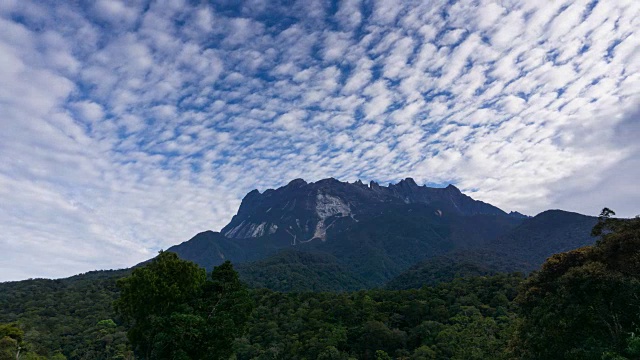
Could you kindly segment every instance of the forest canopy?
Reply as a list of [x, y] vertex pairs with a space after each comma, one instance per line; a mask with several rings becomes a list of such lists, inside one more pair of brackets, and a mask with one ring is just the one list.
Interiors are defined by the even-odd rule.
[[601, 237], [596, 244], [553, 256], [546, 261], [541, 270], [527, 279], [517, 299], [521, 317], [514, 345], [522, 359], [544, 359], [548, 358], [567, 359], [640, 359], [640, 297], [640, 218], [625, 220], [610, 218], [614, 213], [605, 207], [593, 232]]

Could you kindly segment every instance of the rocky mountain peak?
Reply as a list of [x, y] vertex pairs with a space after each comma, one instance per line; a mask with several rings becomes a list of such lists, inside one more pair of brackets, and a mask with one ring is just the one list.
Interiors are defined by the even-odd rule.
[[530, 216], [525, 215], [517, 211], [512, 211], [509, 213], [509, 217], [510, 216], [518, 218], [530, 218]]
[[352, 184], [362, 187], [367, 187], [367, 185], [366, 185], [359, 179], [357, 180]]
[[449, 184], [445, 189], [451, 192], [455, 192], [460, 193], [462, 192], [455, 186], [451, 184]]
[[461, 193], [453, 184], [441, 189], [418, 185], [413, 178], [408, 177], [395, 184], [381, 186], [372, 180], [367, 188], [360, 180], [353, 183], [342, 182], [334, 178], [329, 178], [309, 183], [301, 179], [295, 179], [279, 189], [269, 189], [262, 193], [253, 189], [243, 200], [238, 213], [227, 226], [222, 229], [221, 233], [230, 238], [254, 238], [267, 236], [284, 237], [289, 238], [292, 244], [318, 239], [325, 240], [329, 230], [336, 229], [385, 210], [390, 206], [403, 206], [407, 204], [425, 204], [436, 208], [445, 214], [469, 215], [480, 214], [507, 215], [505, 212], [494, 206], [473, 199]]
[[418, 187], [418, 186], [414, 179], [410, 177], [407, 177], [399, 182], [398, 185], [402, 186], [413, 187]]
[[300, 178], [298, 178], [289, 182], [286, 186], [286, 187], [291, 188], [299, 188], [304, 186], [308, 183], [304, 180]]

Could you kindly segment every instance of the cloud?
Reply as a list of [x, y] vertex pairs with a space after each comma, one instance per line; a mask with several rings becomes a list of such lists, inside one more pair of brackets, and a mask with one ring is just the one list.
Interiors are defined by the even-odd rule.
[[390, 25], [394, 23], [399, 13], [402, 9], [401, 3], [397, 0], [378, 0], [374, 1], [372, 18], [372, 22], [378, 24]]
[[96, 14], [97, 18], [108, 21], [116, 25], [121, 26], [124, 24], [129, 25], [137, 19], [137, 9], [129, 7], [123, 2], [118, 0], [100, 0], [94, 3], [94, 13]]
[[57, 277], [95, 269], [130, 266], [205, 229], [218, 230], [228, 222], [246, 191], [281, 186], [297, 176], [312, 181], [328, 176], [389, 182], [408, 176], [427, 184], [453, 183], [472, 196], [504, 208], [532, 214], [554, 206], [595, 215], [604, 204], [626, 217], [638, 214], [635, 190], [640, 149], [635, 144], [640, 98], [640, 35], [637, 29], [640, 7], [636, 2], [546, 2], [498, 3], [491, 1], [460, 1], [453, 4], [387, 1], [343, 1], [334, 10], [324, 2], [300, 1], [289, 7], [254, 0], [232, 6], [222, 3], [196, 7], [180, 1], [99, 1], [85, 6], [67, 2], [4, 1], [0, 7], [0, 167], [0, 225], [5, 231], [0, 242], [0, 281], [38, 276]]
[[[557, 206], [571, 210], [583, 212], [589, 208], [593, 214], [605, 207], [613, 208], [619, 215], [628, 216], [635, 216], [640, 215], [640, 209], [636, 206], [640, 201], [640, 195], [635, 189], [635, 181], [640, 175], [640, 145], [637, 140], [640, 136], [640, 106], [618, 118], [613, 127], [603, 127], [602, 123], [610, 120], [603, 116], [598, 121], [581, 127], [574, 133], [563, 137], [558, 140], [569, 146], [600, 154], [601, 161], [588, 164], [581, 170], [579, 175], [568, 179], [564, 179], [550, 186], [553, 192], [554, 202]], [[572, 187], [574, 191], [563, 191], [567, 187]]]
[[355, 28], [361, 24], [362, 18], [361, 8], [362, 6], [362, 0], [347, 0], [340, 3], [340, 6], [338, 10], [335, 15], [336, 19], [340, 22], [343, 28], [351, 30]]

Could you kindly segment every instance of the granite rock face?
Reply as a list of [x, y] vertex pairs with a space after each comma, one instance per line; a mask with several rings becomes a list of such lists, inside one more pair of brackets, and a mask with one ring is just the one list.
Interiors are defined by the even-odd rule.
[[379, 213], [390, 206], [401, 204], [427, 204], [436, 207], [440, 214], [473, 215], [499, 215], [509, 216], [504, 211], [492, 205], [471, 198], [452, 185], [442, 188], [419, 186], [411, 177], [384, 187], [372, 181], [368, 186], [359, 181], [353, 183], [341, 182], [331, 177], [314, 183], [308, 183], [301, 179], [297, 179], [280, 188], [267, 190], [261, 193], [257, 190], [253, 190], [245, 196], [237, 213], [229, 224], [220, 232], [227, 237], [236, 239], [257, 238], [269, 235], [288, 236], [292, 244], [304, 243], [316, 239], [323, 241], [327, 239], [327, 233], [333, 228], [343, 227], [373, 214]]

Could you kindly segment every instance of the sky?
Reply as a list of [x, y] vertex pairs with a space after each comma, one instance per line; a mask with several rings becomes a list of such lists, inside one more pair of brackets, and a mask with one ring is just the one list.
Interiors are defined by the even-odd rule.
[[218, 230], [228, 223], [248, 190], [276, 188], [298, 177], [312, 182], [329, 176], [345, 181], [374, 180], [384, 184], [408, 177], [430, 186], [456, 185], [466, 194], [504, 209], [532, 215], [553, 207], [596, 216], [605, 205], [626, 218], [640, 214], [640, 6], [639, 0], [564, 1], [462, 1], [322, 0], [282, 1], [250, 0], [182, 1], [96, 0], [56, 1], [2, 0], [0, 8], [0, 281], [41, 277], [58, 278], [92, 270], [129, 267], [204, 230]]

